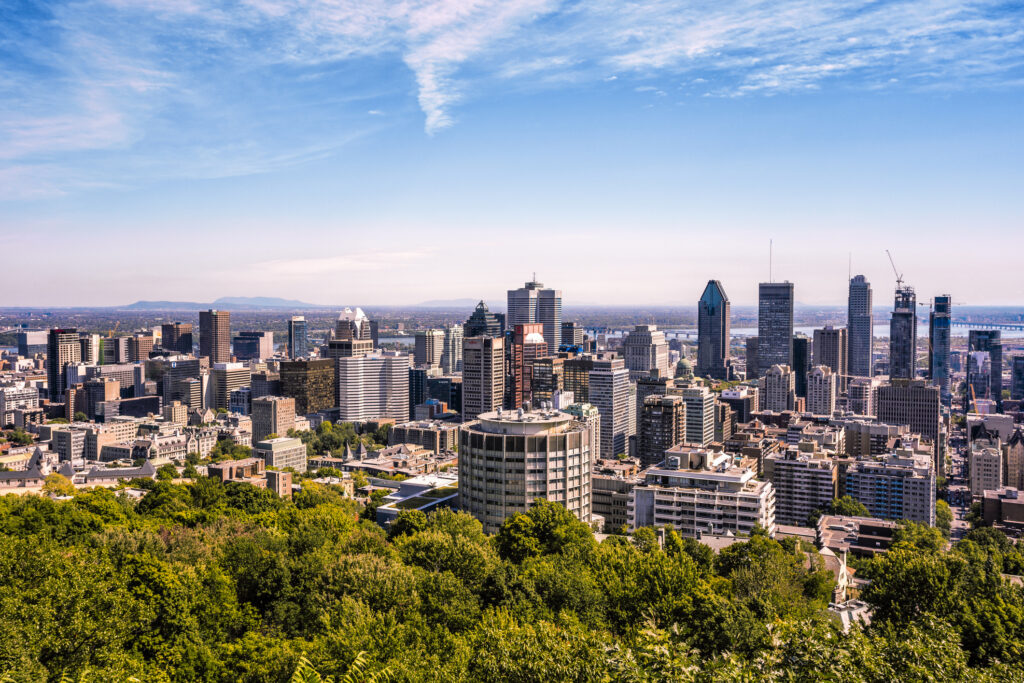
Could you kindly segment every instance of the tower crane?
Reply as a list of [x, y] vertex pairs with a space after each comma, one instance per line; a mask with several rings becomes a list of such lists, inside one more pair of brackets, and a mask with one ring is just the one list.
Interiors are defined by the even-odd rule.
[[903, 277], [901, 273], [899, 273], [895, 265], [893, 257], [891, 255], [890, 251], [886, 248], [886, 253], [890, 261], [893, 271], [896, 276], [897, 288], [901, 288], [903, 281]]

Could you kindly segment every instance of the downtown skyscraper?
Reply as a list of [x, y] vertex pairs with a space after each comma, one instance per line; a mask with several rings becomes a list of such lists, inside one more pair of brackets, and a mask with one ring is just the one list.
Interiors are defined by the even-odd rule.
[[870, 377], [874, 373], [872, 358], [873, 336], [872, 292], [871, 285], [863, 275], [856, 275], [849, 282], [847, 333], [847, 355], [848, 371], [851, 376]]
[[67, 379], [65, 371], [69, 364], [78, 364], [81, 359], [81, 348], [77, 329], [50, 329], [47, 338], [47, 355], [45, 363], [47, 378], [47, 384], [50, 400], [56, 402], [63, 398], [67, 389]]
[[951, 295], [941, 295], [934, 298], [929, 320], [929, 333], [928, 378], [939, 386], [943, 402], [948, 404], [951, 397], [950, 388], [950, 365]]
[[890, 335], [889, 373], [891, 379], [913, 379], [916, 374], [916, 358], [917, 330], [916, 301], [915, 289], [901, 284], [896, 288], [894, 306], [891, 320]]
[[507, 291], [507, 306], [506, 329], [514, 329], [515, 325], [539, 323], [543, 325], [543, 334], [548, 346], [548, 355], [557, 355], [561, 341], [561, 318], [562, 296], [560, 290], [546, 289], [534, 277], [534, 281], [528, 282], [521, 288]]
[[199, 312], [200, 330], [200, 356], [210, 358], [211, 367], [214, 363], [230, 362], [231, 354], [230, 313], [226, 311], [211, 310]]
[[289, 320], [288, 327], [288, 354], [289, 358], [294, 359], [304, 357], [308, 354], [308, 344], [307, 325], [304, 316], [294, 316]]
[[725, 380], [729, 379], [729, 369], [727, 365], [730, 347], [730, 302], [719, 280], [710, 280], [707, 285], [698, 302], [698, 343], [697, 362], [695, 372], [698, 377], [708, 377]]
[[792, 366], [792, 348], [794, 309], [794, 285], [789, 282], [776, 283], [772, 282], [759, 284], [758, 339], [758, 377], [774, 365]]
[[[1001, 334], [1000, 330], [970, 330], [968, 338], [968, 393], [974, 388], [974, 394], [971, 398], [989, 398], [996, 403], [997, 410], [1001, 410], [1002, 402], [1002, 378], [1003, 360]], [[987, 354], [988, 360], [988, 373], [978, 372], [973, 366], [981, 366], [977, 359], [983, 354]]]

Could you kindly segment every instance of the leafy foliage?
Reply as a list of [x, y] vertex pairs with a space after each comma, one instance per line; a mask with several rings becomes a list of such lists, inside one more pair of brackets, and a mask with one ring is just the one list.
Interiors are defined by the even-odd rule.
[[160, 681], [344, 683], [384, 681], [611, 681], [830, 680], [836, 681], [1019, 680], [1024, 661], [1024, 593], [1002, 575], [1024, 573], [1022, 550], [994, 528], [975, 529], [950, 549], [941, 531], [908, 524], [900, 528], [891, 551], [866, 563], [862, 574], [872, 580], [864, 595], [874, 608], [873, 625], [844, 633], [826, 612], [834, 582], [817, 550], [789, 539], [779, 542], [760, 531], [715, 554], [707, 546], [669, 530], [661, 537], [649, 528], [597, 542], [590, 530], [559, 505], [539, 500], [488, 537], [478, 521], [460, 512], [403, 510], [387, 532], [371, 521], [374, 510], [345, 497], [341, 488], [305, 480], [291, 501], [245, 484], [220, 482], [193, 474], [184, 484], [146, 480], [141, 501], [105, 488], [78, 492], [68, 501], [30, 495], [0, 497], [0, 681]]

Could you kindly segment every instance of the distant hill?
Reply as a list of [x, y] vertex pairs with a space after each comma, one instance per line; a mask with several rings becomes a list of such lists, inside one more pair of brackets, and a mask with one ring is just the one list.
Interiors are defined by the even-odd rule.
[[292, 300], [273, 297], [222, 297], [213, 302], [213, 306], [220, 306], [225, 307], [230, 306], [252, 308], [321, 308], [326, 307], [317, 304], [313, 304], [296, 300]]
[[138, 301], [123, 307], [126, 310], [157, 311], [173, 310], [176, 311], [191, 311], [204, 310], [209, 308], [211, 304], [206, 304], [194, 302], [168, 301]]
[[326, 307], [295, 300], [291, 300], [274, 297], [222, 297], [211, 303], [175, 301], [138, 301], [123, 307], [124, 310], [150, 311], [198, 311], [210, 309], [247, 310], [282, 309], [313, 309]]

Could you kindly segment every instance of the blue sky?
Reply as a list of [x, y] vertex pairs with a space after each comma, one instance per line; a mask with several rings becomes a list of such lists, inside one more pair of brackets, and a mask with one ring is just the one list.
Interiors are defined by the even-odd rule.
[[767, 270], [768, 239], [775, 240], [775, 277], [796, 281], [797, 299], [810, 304], [844, 301], [848, 259], [875, 284], [877, 302], [887, 303], [893, 282], [886, 247], [923, 300], [945, 291], [970, 304], [1024, 304], [1018, 264], [1024, 241], [1024, 5], [1020, 2], [853, 2], [794, 0], [779, 2], [559, 2], [540, 0], [433, 2], [87, 0], [78, 3], [10, 2], [0, 6], [0, 233], [5, 249], [0, 305], [107, 305], [147, 299], [211, 300], [220, 296], [275, 295], [321, 303], [399, 304], [460, 296], [496, 299], [534, 272], [572, 303], [693, 304], [709, 278], [720, 278], [735, 303], [751, 303]]

